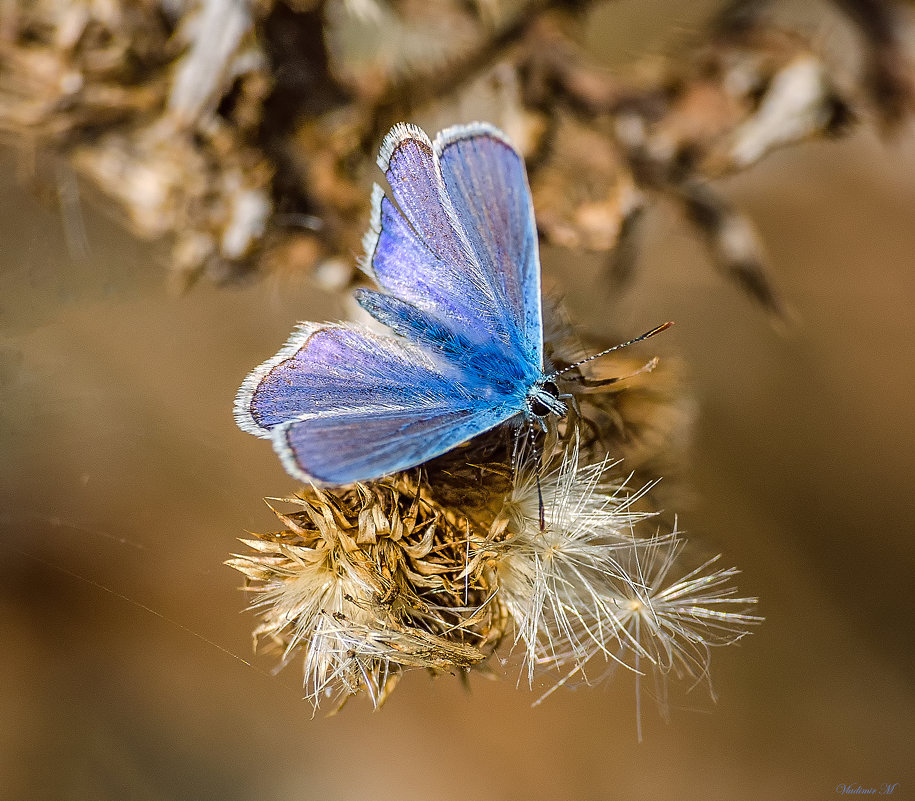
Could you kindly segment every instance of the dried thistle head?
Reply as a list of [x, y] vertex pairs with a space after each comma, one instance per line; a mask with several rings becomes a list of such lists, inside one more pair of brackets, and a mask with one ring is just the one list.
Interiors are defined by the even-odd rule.
[[307, 694], [316, 706], [325, 697], [345, 698], [364, 690], [377, 706], [385, 700], [406, 669], [420, 667], [435, 673], [488, 670], [487, 660], [508, 636], [520, 647], [529, 683], [539, 671], [560, 671], [557, 687], [574, 678], [585, 682], [606, 673], [608, 666], [622, 664], [639, 673], [647, 663], [659, 676], [706, 673], [710, 646], [738, 639], [756, 619], [744, 610], [755, 599], [739, 598], [729, 584], [735, 570], [710, 571], [711, 562], [673, 582], [668, 580], [684, 542], [675, 533], [658, 535], [646, 496], [653, 484], [631, 489], [617, 462], [607, 459], [586, 467], [574, 437], [555, 469], [542, 472], [522, 450], [511, 472], [497, 462], [474, 464], [464, 460], [462, 472], [433, 464], [385, 479], [331, 491], [312, 488], [284, 501], [296, 507], [292, 512], [275, 511], [286, 530], [243, 540], [253, 552], [236, 555], [228, 564], [245, 574], [261, 617], [255, 640], [265, 639], [282, 653], [282, 665], [300, 652], [304, 657]]
[[740, 572], [735, 568], [716, 567], [720, 554], [691, 569], [684, 568], [682, 557], [688, 542], [675, 534], [634, 541], [618, 552], [619, 565], [627, 580], [617, 583], [612, 592], [618, 657], [638, 674], [648, 664], [658, 677], [670, 675], [676, 678], [707, 679], [711, 647], [732, 644], [747, 634], [762, 618], [747, 611], [757, 602], [756, 598], [739, 596], [731, 581]]
[[[600, 462], [608, 454], [623, 460], [627, 470], [634, 472], [641, 481], [648, 482], [663, 475], [669, 483], [665, 490], [672, 491], [688, 450], [696, 414], [694, 401], [685, 384], [682, 364], [674, 357], [649, 358], [621, 351], [585, 364], [567, 373], [563, 388], [573, 394], [575, 416], [563, 430], [562, 442], [567, 445], [574, 439], [578, 442], [583, 460], [588, 463]], [[604, 342], [584, 346], [572, 337], [554, 335], [549, 344], [549, 353], [558, 370], [588, 355], [603, 350]]]
[[[575, 677], [585, 682], [606, 674], [608, 666], [623, 665], [639, 673], [648, 665], [659, 676], [706, 676], [710, 647], [738, 640], [758, 618], [745, 612], [756, 599], [739, 597], [729, 583], [737, 570], [711, 570], [714, 559], [674, 579], [684, 543], [676, 531], [660, 534], [642, 502], [652, 484], [630, 489], [626, 486], [632, 475], [619, 477], [619, 464], [608, 460], [584, 467], [575, 446], [567, 449], [557, 470], [542, 480], [539, 494], [531, 475], [520, 476], [504, 508], [508, 520], [503, 537], [494, 542], [499, 599], [517, 625], [516, 644], [523, 644], [528, 680], [532, 683], [536, 669], [556, 670], [563, 674], [558, 686]], [[540, 494], [546, 509], [545, 525], [541, 525], [537, 505]]]
[[112, 197], [117, 198], [128, 214], [126, 222], [138, 235], [152, 238], [173, 230], [178, 231], [172, 248], [174, 277], [189, 281], [205, 269], [214, 275], [227, 272], [260, 247], [273, 207], [269, 189], [273, 170], [257, 149], [246, 146], [235, 130], [214, 124], [205, 132], [177, 130], [172, 120], [160, 119], [150, 125], [112, 131], [91, 144], [74, 147], [73, 158], [76, 167]]
[[556, 128], [550, 139], [550, 147], [532, 180], [532, 191], [537, 212], [538, 228], [551, 243], [572, 249], [610, 251], [616, 246], [624, 219], [642, 201], [633, 176], [620, 149], [616, 146], [607, 131], [583, 124], [568, 114], [560, 114], [556, 122]]
[[62, 141], [84, 128], [99, 129], [150, 111], [162, 99], [164, 88], [140, 77], [161, 67], [170, 51], [168, 26], [157, 2], [121, 2], [89, 3], [78, 0], [33, 0], [27, 3], [4, 3], [0, 10], [0, 130]]
[[[595, 642], [589, 611], [611, 576], [625, 580], [613, 551], [631, 541], [637, 524], [651, 513], [638, 511], [635, 506], [643, 492], [628, 492], [625, 481], [614, 483], [607, 478], [617, 463], [606, 460], [581, 470], [577, 446], [567, 449], [557, 470], [539, 478], [532, 465], [518, 476], [493, 527], [494, 535], [490, 544], [499, 598], [516, 624], [515, 644], [523, 643], [528, 680], [532, 684], [537, 666], [561, 667], [570, 661], [581, 665], [591, 657], [591, 642]], [[544, 506], [543, 521], [540, 516], [541, 499]]]
[[[392, 123], [409, 118], [442, 127], [459, 119], [488, 118], [508, 133], [526, 157], [541, 233], [552, 244], [606, 252], [619, 277], [634, 269], [642, 213], [660, 193], [683, 208], [726, 275], [736, 280], [773, 313], [783, 312], [764, 269], [766, 261], [748, 219], [709, 188], [707, 179], [744, 168], [777, 146], [845, 131], [850, 120], [876, 115], [892, 126], [907, 118], [915, 104], [910, 22], [893, 0], [831, 0], [857, 31], [856, 58], [832, 58], [822, 42], [769, 13], [774, 3], [730, 2], [668, 63], [645, 58], [633, 75], [610, 71], [588, 54], [578, 6], [519, 0], [344, 0], [328, 4], [313, 0], [208, 0], [33, 0], [0, 4], [0, 128], [32, 147], [37, 140], [74, 159], [84, 177], [104, 191], [136, 234], [146, 239], [173, 238], [172, 261], [179, 279], [231, 277], [248, 268], [310, 275], [330, 289], [358, 279], [355, 271], [342, 269], [362, 237], [375, 144]], [[170, 126], [183, 134], [152, 143], [146, 133]], [[187, 193], [170, 171], [189, 176]]]
[[486, 660], [502, 637], [505, 624], [498, 607], [488, 604], [489, 590], [478, 576], [467, 573], [470, 530], [478, 524], [457, 516], [428, 496], [415, 472], [335, 491], [306, 489], [298, 496], [282, 500], [296, 508], [288, 513], [273, 509], [287, 529], [243, 540], [254, 552], [236, 556], [227, 563], [244, 573], [256, 598], [252, 607], [261, 610], [261, 621], [254, 638], [267, 640], [282, 652], [284, 664], [298, 650], [304, 651], [307, 693], [315, 704], [328, 695], [344, 698], [364, 689], [376, 705], [383, 702], [406, 667], [422, 667], [434, 672], [466, 670]]
[[6, 3], [0, 9], [0, 131], [11, 132], [27, 142], [48, 144], [66, 152], [82, 175], [108, 195], [133, 233], [148, 240], [173, 235], [172, 258], [173, 276], [185, 281], [205, 271], [218, 278], [263, 252], [274, 207], [271, 190], [275, 166], [256, 142], [270, 85], [265, 55], [253, 31], [260, 4], [207, 2], [165, 3], [158, 0], [89, 2], [82, 0], [38, 0], [28, 3]]
[[346, 2], [325, 4], [325, 28], [332, 68], [337, 79], [361, 97], [374, 100], [405, 76], [428, 76], [458, 60], [478, 48], [483, 32], [477, 19], [463, 7], [448, 0], [396, 0], [392, 2], [373, 0], [350, 0]]

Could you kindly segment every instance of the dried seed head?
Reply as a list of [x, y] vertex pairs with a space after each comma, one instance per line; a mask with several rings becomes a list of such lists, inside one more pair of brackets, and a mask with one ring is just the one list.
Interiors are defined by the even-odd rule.
[[[315, 706], [328, 695], [342, 701], [364, 689], [377, 706], [385, 700], [406, 668], [421, 667], [436, 673], [487, 669], [486, 661], [510, 631], [521, 648], [529, 683], [540, 670], [561, 671], [557, 687], [573, 679], [589, 682], [617, 663], [639, 672], [648, 664], [659, 674], [706, 676], [710, 646], [735, 641], [758, 619], [744, 612], [754, 599], [738, 598], [728, 585], [736, 570], [710, 570], [711, 562], [673, 582], [669, 579], [684, 542], [674, 534], [658, 535], [646, 496], [652, 483], [630, 491], [617, 463], [607, 459], [590, 467], [582, 464], [577, 439], [573, 439], [556, 468], [538, 479], [533, 460], [521, 458], [513, 473], [496, 463], [470, 465], [450, 474], [439, 463], [430, 473], [414, 470], [383, 480], [333, 491], [310, 489], [283, 501], [295, 508], [287, 513], [274, 509], [286, 530], [243, 540], [252, 550], [227, 562], [247, 577], [262, 619], [254, 635], [282, 651], [284, 665], [298, 652], [304, 655], [306, 689]], [[545, 507], [543, 525], [540, 518], [540, 496]], [[476, 499], [462, 508], [457, 500]]]
[[243, 540], [254, 552], [237, 556], [227, 563], [245, 574], [258, 599], [252, 605], [261, 611], [261, 622], [254, 637], [267, 639], [282, 651], [284, 663], [298, 650], [304, 651], [308, 694], [316, 705], [323, 696], [336, 695], [342, 699], [361, 690], [367, 691], [376, 705], [382, 703], [405, 667], [423, 667], [432, 671], [463, 670], [483, 661], [500, 641], [505, 623], [497, 618], [499, 608], [487, 604], [488, 588], [466, 572], [469, 520], [460, 522], [427, 497], [413, 477], [406, 475], [332, 492], [312, 488], [284, 501], [298, 508], [288, 514], [274, 509], [287, 530]]
[[[536, 666], [584, 662], [590, 657], [595, 636], [591, 632], [592, 602], [599, 600], [610, 575], [623, 582], [627, 579], [615, 557], [615, 552], [632, 541], [637, 523], [651, 515], [634, 508], [646, 489], [632, 494], [623, 483], [612, 484], [607, 477], [617, 464], [607, 460], [587, 468], [580, 468], [578, 448], [574, 445], [567, 450], [557, 471], [544, 477], [538, 494], [536, 477], [530, 470], [519, 472], [515, 487], [505, 502], [504, 516], [503, 535], [494, 542], [499, 601], [507, 608], [517, 627], [516, 643], [523, 642], [528, 679], [532, 683]], [[545, 527], [540, 525], [539, 494], [543, 496]]]
[[634, 542], [619, 554], [620, 565], [629, 577], [624, 583], [615, 582], [612, 591], [616, 608], [618, 656], [638, 673], [645, 666], [641, 659], [647, 660], [657, 673], [682, 678], [706, 679], [711, 647], [730, 644], [742, 638], [761, 618], [746, 612], [758, 599], [750, 597], [739, 597], [731, 581], [740, 572], [735, 568], [715, 568], [720, 556], [715, 556], [692, 570], [682, 572], [681, 557], [686, 541], [673, 535]]
[[[636, 679], [636, 721], [638, 738], [641, 742], [641, 678], [647, 671], [653, 675], [659, 711], [667, 719], [668, 678], [692, 679], [694, 685], [706, 680], [710, 697], [715, 698], [709, 671], [712, 646], [733, 644], [764, 619], [747, 611], [757, 603], [756, 597], [739, 597], [732, 580], [740, 572], [735, 568], [715, 568], [719, 555], [688, 571], [680, 564], [686, 541], [672, 534], [634, 542], [618, 554], [619, 563], [628, 578], [622, 581], [611, 575], [600, 603], [592, 608], [605, 610], [608, 628], [594, 644], [592, 656], [610, 657], [614, 662], [602, 675], [608, 675], [618, 663], [632, 670]], [[586, 660], [575, 663], [553, 690], [578, 674], [586, 681], [595, 677], [585, 676]]]
[[555, 669], [563, 674], [556, 687], [574, 678], [586, 682], [607, 673], [607, 668], [622, 664], [639, 674], [648, 664], [658, 676], [706, 678], [711, 647], [736, 641], [762, 619], [745, 612], [757, 599], [738, 597], [731, 581], [738, 571], [734, 569], [711, 569], [718, 557], [673, 579], [685, 541], [677, 533], [641, 535], [654, 514], [638, 509], [651, 484], [629, 493], [625, 484], [606, 480], [616, 464], [608, 462], [581, 468], [575, 447], [568, 450], [558, 471], [541, 482], [547, 520], [541, 529], [530, 482], [521, 477], [506, 505], [509, 519], [506, 535], [492, 547], [497, 551], [497, 596], [517, 625], [516, 644], [523, 644], [528, 681], [532, 684], [536, 668]]

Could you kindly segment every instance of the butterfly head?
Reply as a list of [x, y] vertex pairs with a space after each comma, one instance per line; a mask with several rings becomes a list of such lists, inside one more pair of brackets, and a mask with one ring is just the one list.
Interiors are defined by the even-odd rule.
[[543, 378], [535, 383], [531, 388], [527, 396], [527, 407], [529, 419], [542, 420], [551, 414], [564, 418], [567, 412], [567, 405], [560, 395], [560, 391], [556, 383], [548, 378]]

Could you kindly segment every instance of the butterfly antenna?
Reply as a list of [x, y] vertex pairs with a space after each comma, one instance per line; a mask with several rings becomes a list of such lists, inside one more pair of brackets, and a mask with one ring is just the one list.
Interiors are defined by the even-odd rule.
[[650, 338], [668, 329], [675, 323], [668, 321], [633, 339], [616, 345], [598, 353], [590, 356], [553, 373], [545, 378], [551, 379], [582, 365], [611, 353]]

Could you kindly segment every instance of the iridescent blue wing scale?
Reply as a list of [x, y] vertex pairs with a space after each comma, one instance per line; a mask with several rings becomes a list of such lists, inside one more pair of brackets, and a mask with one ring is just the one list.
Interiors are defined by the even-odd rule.
[[521, 339], [520, 343], [526, 359], [542, 368], [542, 321], [539, 252], [532, 200], [522, 158], [500, 131], [487, 124], [475, 123], [443, 130], [437, 137], [434, 144], [446, 191], [476, 256], [491, 285], [497, 292], [503, 308], [510, 312]]
[[503, 421], [491, 409], [478, 409], [474, 412], [443, 407], [436, 409], [405, 408], [367, 414], [365, 409], [329, 418], [317, 417], [294, 422], [283, 427], [274, 441], [276, 450], [288, 472], [299, 477], [306, 475], [323, 483], [343, 484], [396, 472], [428, 461]]
[[388, 474], [423, 462], [502, 422], [513, 414], [514, 399], [485, 392], [461, 375], [455, 366], [402, 339], [380, 336], [354, 326], [303, 324], [277, 354], [250, 374], [240, 389], [235, 402], [235, 418], [242, 430], [271, 440], [286, 470], [300, 480], [328, 484], [343, 484]]
[[[386, 138], [378, 159], [391, 187], [396, 207], [377, 185], [374, 190], [372, 222], [365, 240], [365, 265], [382, 289], [423, 309], [471, 340], [501, 343], [508, 358], [528, 363], [526, 373], [539, 374], [542, 366], [542, 333], [536, 235], [523, 162], [501, 134], [490, 126], [478, 124], [453, 128], [441, 133], [434, 144], [416, 126], [397, 125]], [[489, 192], [489, 198], [474, 199], [477, 191]]]

